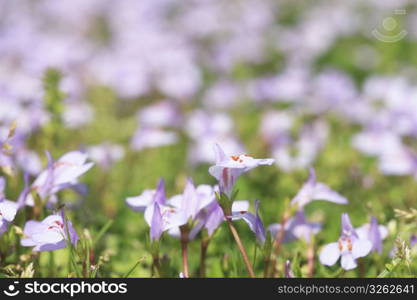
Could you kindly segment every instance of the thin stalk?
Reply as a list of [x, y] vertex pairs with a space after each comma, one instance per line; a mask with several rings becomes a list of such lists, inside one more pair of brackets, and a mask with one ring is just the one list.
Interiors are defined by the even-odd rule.
[[155, 269], [156, 270], [160, 278], [160, 270], [159, 257], [157, 256], [153, 256], [151, 272], [151, 277], [154, 277], [155, 273]]
[[206, 276], [206, 262], [207, 252], [210, 240], [210, 238], [208, 237], [203, 237], [201, 241], [200, 252], [200, 278], [205, 278]]
[[230, 230], [233, 236], [240, 251], [247, 269], [249, 274], [251, 278], [255, 278], [256, 277], [246, 251], [242, 243], [239, 235], [231, 220], [227, 219], [227, 223]]
[[188, 244], [189, 240], [188, 235], [188, 229], [186, 226], [182, 226], [180, 227], [181, 235], [181, 239], [182, 259], [182, 264], [183, 274], [185, 278], [189, 278], [189, 274], [188, 255]]
[[284, 215], [281, 221], [281, 225], [280, 229], [277, 233], [273, 243], [272, 250], [273, 257], [270, 261], [271, 269], [271, 277], [275, 277], [277, 270], [276, 265], [276, 261], [281, 249], [281, 246], [285, 235], [285, 231], [284, 228], [290, 216], [290, 214], [288, 210], [284, 213]]
[[307, 274], [308, 278], [312, 278], [314, 273], [314, 263], [315, 253], [314, 240], [312, 240], [309, 245], [309, 246], [307, 250]]

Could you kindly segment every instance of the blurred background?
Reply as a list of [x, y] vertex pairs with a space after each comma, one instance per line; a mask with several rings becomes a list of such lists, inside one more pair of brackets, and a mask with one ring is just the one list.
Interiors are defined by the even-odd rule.
[[[169, 195], [181, 192], [187, 177], [192, 177], [196, 184], [216, 183], [206, 170], [214, 160], [212, 146], [218, 142], [229, 154], [248, 153], [254, 156], [275, 158], [276, 165], [255, 170], [237, 182], [241, 200], [261, 200], [261, 214], [266, 224], [279, 222], [287, 200], [294, 196], [308, 176], [308, 168], [314, 166], [318, 178], [349, 199], [349, 206], [317, 202], [308, 207], [309, 219], [323, 222], [323, 231], [316, 237], [321, 244], [332, 241], [338, 237], [340, 212], [350, 212], [355, 227], [365, 223], [371, 214], [395, 231], [401, 225], [395, 219], [394, 209], [416, 208], [417, 144], [417, 4], [411, 0], [323, 0], [315, 1], [293, 0], [88, 0], [0, 1], [0, 141], [6, 138], [11, 122], [17, 121], [16, 135], [11, 142], [15, 150], [12, 156], [0, 156], [0, 162], [18, 174], [8, 187], [9, 198], [15, 199], [23, 185], [21, 173], [29, 173], [34, 179], [46, 165], [45, 149], [56, 158], [71, 150], [82, 149], [97, 165], [81, 179], [88, 191], [81, 196], [67, 191], [61, 193], [60, 202], [71, 203], [73, 210], [71, 217], [78, 230], [86, 228], [94, 234], [110, 219], [116, 220], [96, 251], [106, 260], [101, 275], [117, 276], [128, 270], [138, 258], [146, 255], [148, 229], [143, 217], [127, 209], [124, 199], [155, 187], [159, 178], [165, 178]], [[225, 257], [234, 243], [222, 230], [209, 250], [209, 267], [211, 276], [224, 276]], [[169, 237], [162, 246], [179, 270], [179, 248], [175, 239]], [[283, 250], [283, 260], [302, 250], [302, 245], [291, 245]], [[198, 244], [192, 245], [190, 265], [198, 265]], [[146, 263], [135, 271], [135, 276], [149, 276]], [[248, 228], [241, 226], [245, 241], [254, 239]], [[239, 254], [231, 254], [230, 264], [235, 265]], [[367, 275], [374, 276], [376, 271], [370, 266]], [[49, 97], [58, 86], [57, 97]]]

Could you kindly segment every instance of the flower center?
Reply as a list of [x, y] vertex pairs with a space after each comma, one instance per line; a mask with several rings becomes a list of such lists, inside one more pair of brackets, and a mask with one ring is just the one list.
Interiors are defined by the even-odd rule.
[[339, 239], [338, 243], [338, 247], [341, 252], [346, 252], [344, 251], [352, 252], [353, 247], [351, 239], [343, 237]]
[[64, 228], [64, 224], [62, 222], [58, 221], [55, 221], [52, 223], [53, 224], [49, 226], [48, 229], [54, 229], [63, 230]]

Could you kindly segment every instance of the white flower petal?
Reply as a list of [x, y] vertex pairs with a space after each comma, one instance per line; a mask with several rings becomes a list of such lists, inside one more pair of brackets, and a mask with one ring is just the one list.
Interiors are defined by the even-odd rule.
[[333, 243], [331, 243], [325, 246], [322, 250], [319, 257], [320, 261], [323, 265], [327, 265], [330, 266], [335, 264], [339, 258], [340, 256], [340, 252], [339, 247], [337, 242]]

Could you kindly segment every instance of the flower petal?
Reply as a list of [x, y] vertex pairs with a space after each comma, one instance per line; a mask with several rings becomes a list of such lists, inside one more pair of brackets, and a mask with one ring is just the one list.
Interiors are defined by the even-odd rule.
[[348, 253], [347, 253], [343, 255], [342, 254], [341, 260], [341, 264], [342, 268], [346, 270], [350, 270], [356, 268], [357, 264], [352, 254]]
[[320, 261], [323, 265], [327, 265], [330, 266], [335, 264], [339, 258], [340, 256], [340, 252], [339, 248], [338, 243], [334, 242], [336, 243], [331, 243], [326, 245], [322, 250], [319, 257]]
[[352, 254], [355, 259], [357, 258], [366, 256], [370, 252], [372, 248], [372, 244], [369, 240], [365, 239], [359, 239], [352, 242]]

